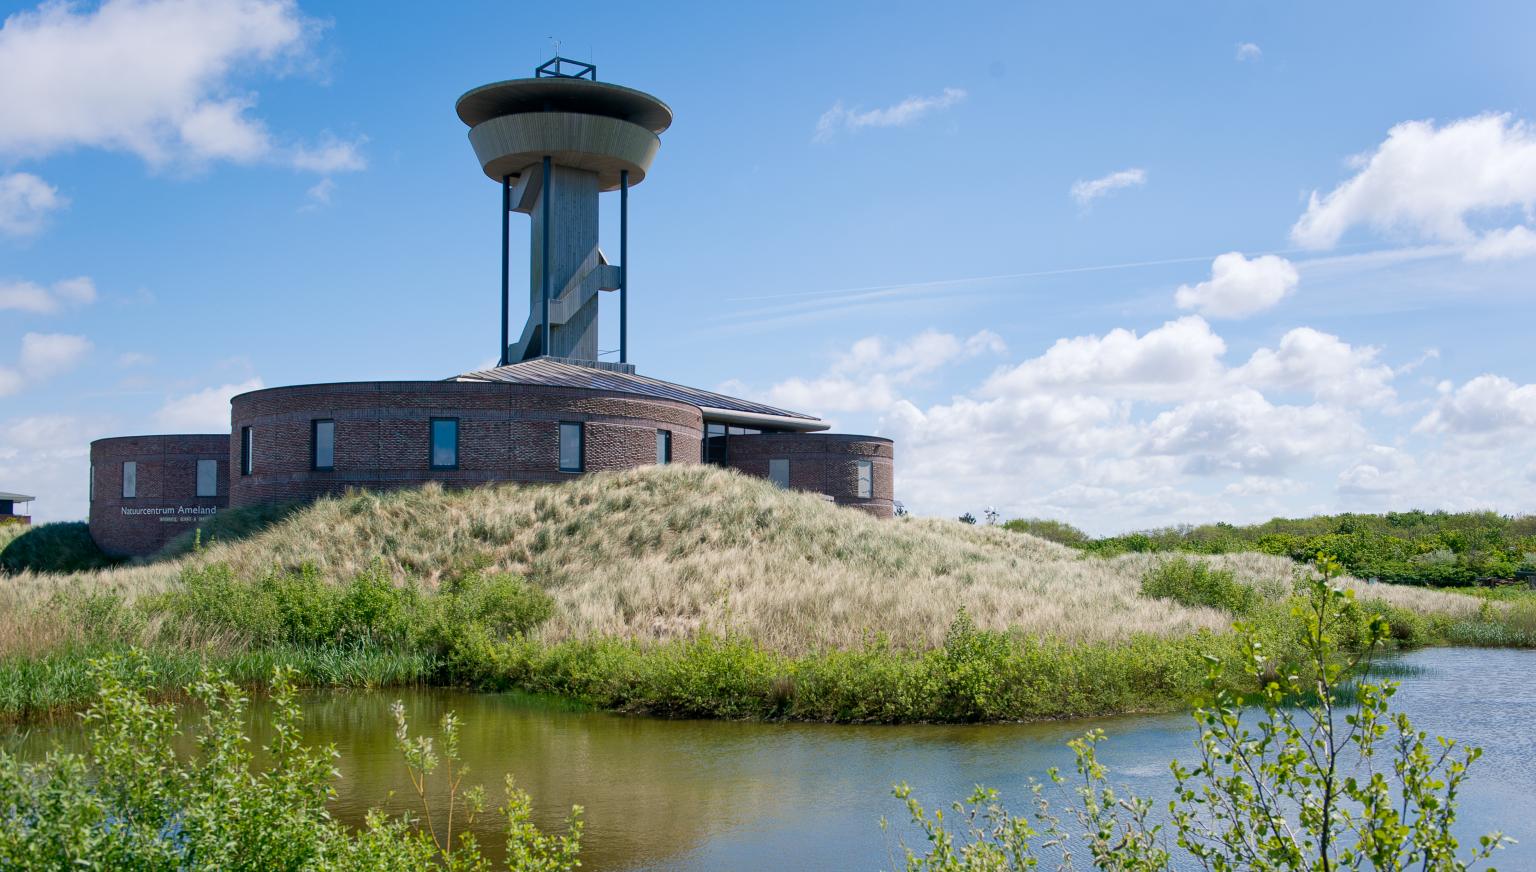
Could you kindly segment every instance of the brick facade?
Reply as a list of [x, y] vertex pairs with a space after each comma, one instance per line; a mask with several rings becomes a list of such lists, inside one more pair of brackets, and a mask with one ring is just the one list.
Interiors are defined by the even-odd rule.
[[[417, 485], [430, 481], [466, 486], [499, 481], [559, 482], [576, 476], [558, 470], [558, 432], [561, 421], [584, 424], [585, 471], [619, 470], [655, 463], [657, 430], [671, 430], [673, 463], [697, 463], [700, 459], [702, 417], [698, 407], [682, 402], [585, 389], [527, 385], [461, 382], [362, 382], [273, 388], [239, 395], [232, 400], [232, 432], [225, 445], [231, 475], [231, 505], [238, 506], [309, 499], [355, 486], [373, 489]], [[457, 418], [459, 435], [458, 468], [434, 470], [430, 463], [430, 421], [434, 418]], [[334, 468], [329, 470], [313, 469], [311, 429], [314, 420], [335, 421]], [[241, 475], [242, 430], [251, 427], [254, 460], [251, 475]]]
[[[145, 555], [157, 550], [174, 537], [229, 505], [229, 437], [225, 434], [122, 436], [93, 441], [90, 452], [92, 474], [89, 526], [92, 537], [103, 551], [116, 556]], [[197, 461], [214, 459], [217, 463], [217, 497], [197, 497]], [[136, 497], [123, 497], [124, 461], [136, 463]]]
[[[780, 458], [789, 460], [789, 487], [829, 495], [837, 504], [861, 509], [881, 518], [891, 518], [894, 512], [893, 486], [894, 444], [890, 439], [866, 436], [817, 433], [781, 433], [728, 436], [726, 465], [748, 474], [765, 478], [770, 477], [770, 459]], [[870, 498], [859, 498], [857, 488], [857, 460], [869, 460], [872, 466], [872, 488]]]

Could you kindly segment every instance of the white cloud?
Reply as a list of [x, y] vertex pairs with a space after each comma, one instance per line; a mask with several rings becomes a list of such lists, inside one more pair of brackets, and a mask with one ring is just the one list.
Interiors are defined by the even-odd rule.
[[83, 519], [87, 511], [87, 477], [90, 439], [111, 431], [110, 422], [103, 419], [56, 415], [40, 415], [10, 419], [0, 423], [0, 481], [7, 482], [7, 488], [38, 496], [30, 508], [35, 522]]
[[959, 361], [989, 354], [1001, 354], [1007, 349], [1000, 336], [988, 330], [982, 330], [963, 340], [951, 334], [928, 330], [904, 342], [894, 343], [882, 337], [869, 337], [856, 341], [846, 352], [835, 359], [826, 375], [812, 379], [791, 378], [770, 388], [767, 393], [768, 402], [793, 410], [822, 414], [882, 410], [897, 400], [897, 388], [912, 383], [920, 377]]
[[1127, 329], [1059, 339], [1035, 355], [1003, 367], [935, 403], [918, 398], [967, 346], [1005, 354], [1003, 339], [986, 332], [965, 342], [950, 334], [928, 333], [897, 343], [873, 337], [857, 341], [819, 376], [788, 380], [768, 392], [785, 405], [820, 411], [813, 398], [846, 413], [836, 429], [876, 433], [898, 441], [897, 495], [919, 513], [951, 516], [993, 503], [1012, 516], [1056, 516], [1099, 532], [1208, 520], [1242, 521], [1347, 508], [1380, 499], [1392, 506], [1437, 505], [1478, 493], [1486, 461], [1435, 449], [1448, 472], [1435, 480], [1443, 493], [1421, 488], [1407, 462], [1391, 466], [1376, 448], [1405, 434], [1380, 434], [1406, 406], [1397, 396], [1396, 373], [1376, 347], [1358, 346], [1314, 328], [1298, 327], [1233, 364], [1227, 361], [1228, 343], [1200, 316], [1185, 316], [1144, 332]]
[[365, 136], [351, 142], [341, 141], [327, 134], [317, 147], [301, 147], [293, 151], [291, 159], [294, 166], [300, 169], [322, 174], [365, 170], [368, 164], [361, 152], [361, 146], [367, 141]]
[[1236, 48], [1236, 60], [1240, 61], [1257, 61], [1262, 58], [1262, 50], [1256, 43], [1250, 42], [1240, 42]]
[[64, 334], [45, 334], [29, 332], [22, 337], [20, 352], [14, 367], [0, 367], [0, 396], [17, 393], [31, 384], [45, 380], [74, 368], [92, 350], [92, 344], [83, 336]]
[[16, 236], [31, 236], [41, 231], [50, 215], [68, 205], [68, 200], [58, 193], [57, 189], [34, 174], [18, 172], [0, 175], [0, 233]]
[[1507, 378], [1491, 374], [1484, 374], [1470, 380], [1458, 388], [1443, 391], [1435, 406], [1414, 428], [1418, 432], [1450, 434], [1475, 437], [1485, 437], [1517, 429], [1528, 431], [1536, 429], [1536, 384], [1520, 385]]
[[1311, 248], [1331, 248], [1352, 228], [1365, 225], [1380, 232], [1442, 242], [1472, 244], [1478, 235], [1469, 222], [1475, 219], [1498, 222], [1514, 210], [1528, 212], [1536, 207], [1536, 130], [1507, 114], [1486, 114], [1437, 126], [1431, 121], [1411, 121], [1394, 126], [1376, 150], [1353, 161], [1360, 171], [1322, 198], [1314, 190], [1307, 209], [1290, 232], [1297, 244]]
[[244, 382], [211, 387], [193, 393], [167, 399], [155, 415], [156, 424], [170, 432], [196, 433], [228, 431], [230, 426], [230, 398], [235, 395], [264, 387], [263, 381], [257, 376]]
[[308, 208], [317, 208], [321, 206], [327, 206], [331, 204], [333, 192], [336, 186], [333, 180], [329, 177], [325, 177], [309, 188], [306, 193], [306, 197], [309, 202]]
[[34, 159], [81, 147], [129, 152], [153, 166], [229, 161], [237, 163], [276, 162], [304, 170], [326, 172], [361, 168], [361, 158], [346, 160], [322, 156], [352, 146], [324, 143], [317, 149], [279, 143], [262, 119], [253, 114], [258, 96], [237, 86], [237, 76], [253, 72], [281, 75], [309, 59], [308, 50], [320, 26], [302, 15], [293, 0], [107, 0], [97, 7], [55, 1], [9, 16], [0, 30], [0, 155]]
[[1117, 190], [1129, 187], [1139, 187], [1146, 183], [1146, 172], [1139, 167], [1114, 172], [1102, 177], [1091, 180], [1079, 180], [1072, 185], [1069, 192], [1072, 197], [1081, 206], [1087, 206], [1097, 199]]
[[146, 365], [153, 362], [154, 358], [150, 355], [139, 352], [124, 352], [119, 355], [117, 359], [117, 366], [124, 368], [129, 368]]
[[92, 345], [85, 337], [76, 335], [27, 333], [23, 337], [18, 367], [23, 376], [30, 380], [42, 380], [67, 371], [77, 365], [91, 349]]
[[1295, 289], [1300, 276], [1290, 261], [1276, 255], [1262, 255], [1248, 260], [1239, 252], [1230, 252], [1216, 257], [1212, 263], [1210, 279], [1192, 286], [1183, 284], [1176, 290], [1175, 301], [1180, 309], [1194, 309], [1202, 314], [1218, 318], [1241, 318], [1271, 308]]
[[0, 282], [0, 310], [13, 310], [39, 314], [51, 314], [59, 311], [66, 306], [80, 306], [95, 302], [97, 295], [93, 281], [88, 277], [81, 276], [55, 282], [49, 289], [32, 282]]
[[824, 142], [833, 139], [840, 130], [855, 131], [869, 127], [895, 127], [908, 125], [931, 113], [947, 109], [964, 100], [968, 93], [962, 89], [947, 87], [940, 94], [931, 96], [914, 96], [888, 107], [866, 110], [847, 107], [839, 100], [819, 118], [813, 141]]
[[1263, 348], [1254, 352], [1249, 361], [1231, 373], [1230, 380], [1236, 384], [1305, 392], [1319, 400], [1333, 404], [1377, 407], [1391, 404], [1397, 397], [1391, 383], [1399, 373], [1389, 366], [1378, 362], [1379, 349], [1372, 347], [1353, 347], [1336, 336], [1303, 326], [1286, 332], [1276, 349]]
[[982, 393], [989, 396], [1017, 396], [1041, 393], [1090, 393], [1097, 396], [1150, 399], [1186, 398], [1201, 394], [1218, 383], [1224, 370], [1220, 361], [1227, 344], [1199, 316], [1185, 316], [1139, 336], [1134, 331], [1118, 328], [1105, 335], [1059, 339], [1042, 355], [994, 375], [983, 386]]
[[1485, 233], [1466, 251], [1465, 258], [1470, 261], [1484, 261], [1514, 259], [1528, 257], [1536, 253], [1536, 234], [1524, 225], [1516, 225], [1508, 228], [1491, 230]]

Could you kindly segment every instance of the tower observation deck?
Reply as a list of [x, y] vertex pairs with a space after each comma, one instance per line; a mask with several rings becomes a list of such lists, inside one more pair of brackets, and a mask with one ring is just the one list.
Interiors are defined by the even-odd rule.
[[[557, 56], [539, 67], [533, 77], [488, 84], [469, 91], [456, 102], [457, 115], [469, 128], [469, 140], [485, 174], [502, 185], [502, 325], [500, 363], [504, 365], [543, 356], [595, 362], [599, 359], [599, 292], [618, 290], [620, 308], [619, 362], [627, 370], [627, 247], [628, 189], [644, 179], [660, 146], [659, 136], [672, 122], [672, 111], [663, 101], [640, 91], [596, 80], [596, 67]], [[509, 336], [510, 298], [509, 253], [511, 212], [530, 215], [530, 314], [519, 336]], [[598, 244], [599, 193], [620, 192], [620, 248], [618, 264], [611, 263]]]

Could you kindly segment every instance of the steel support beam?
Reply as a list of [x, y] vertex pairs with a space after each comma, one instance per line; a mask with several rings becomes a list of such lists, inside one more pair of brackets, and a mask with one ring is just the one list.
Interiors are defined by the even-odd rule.
[[507, 357], [509, 344], [509, 243], [511, 203], [510, 186], [510, 175], [503, 175], [502, 180], [501, 262], [501, 340], [500, 351], [497, 357], [501, 365], [505, 366], [510, 362]]
[[551, 353], [552, 341], [551, 325], [549, 320], [551, 291], [550, 252], [550, 238], [552, 233], [551, 218], [551, 193], [553, 188], [551, 156], [545, 155], [542, 161], [541, 197], [542, 201], [542, 223], [543, 227], [542, 240], [542, 329], [541, 354], [548, 357]]
[[628, 181], [629, 171], [621, 169], [620, 206], [620, 266], [619, 273], [620, 338], [619, 359], [621, 363], [627, 363], [627, 269], [628, 262], [627, 249], [627, 213]]

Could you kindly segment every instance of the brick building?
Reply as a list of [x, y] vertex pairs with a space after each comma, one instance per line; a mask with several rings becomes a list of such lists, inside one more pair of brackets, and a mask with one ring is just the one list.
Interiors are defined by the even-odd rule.
[[[596, 68], [556, 57], [530, 77], [482, 86], [460, 97], [457, 108], [485, 174], [500, 183], [502, 198], [502, 329], [499, 366], [435, 381], [354, 382], [280, 387], [247, 392], [231, 399], [231, 430], [222, 434], [113, 437], [91, 443], [90, 529], [101, 548], [115, 555], [148, 555], [190, 525], [224, 508], [302, 501], [352, 488], [406, 488], [435, 480], [451, 487], [503, 482], [554, 483], [591, 472], [670, 463], [713, 463], [772, 480], [781, 486], [820, 493], [837, 503], [887, 518], [893, 514], [893, 443], [880, 437], [827, 434], [828, 424], [812, 416], [640, 375], [627, 359], [627, 206], [629, 187], [643, 180], [672, 117], [670, 108], [651, 95], [596, 80]], [[515, 341], [510, 332], [509, 222], [513, 212], [531, 216], [530, 315]], [[597, 245], [598, 194], [620, 192], [620, 257], [615, 265]], [[620, 311], [618, 361], [598, 361], [598, 308], [604, 292], [617, 292]]]

